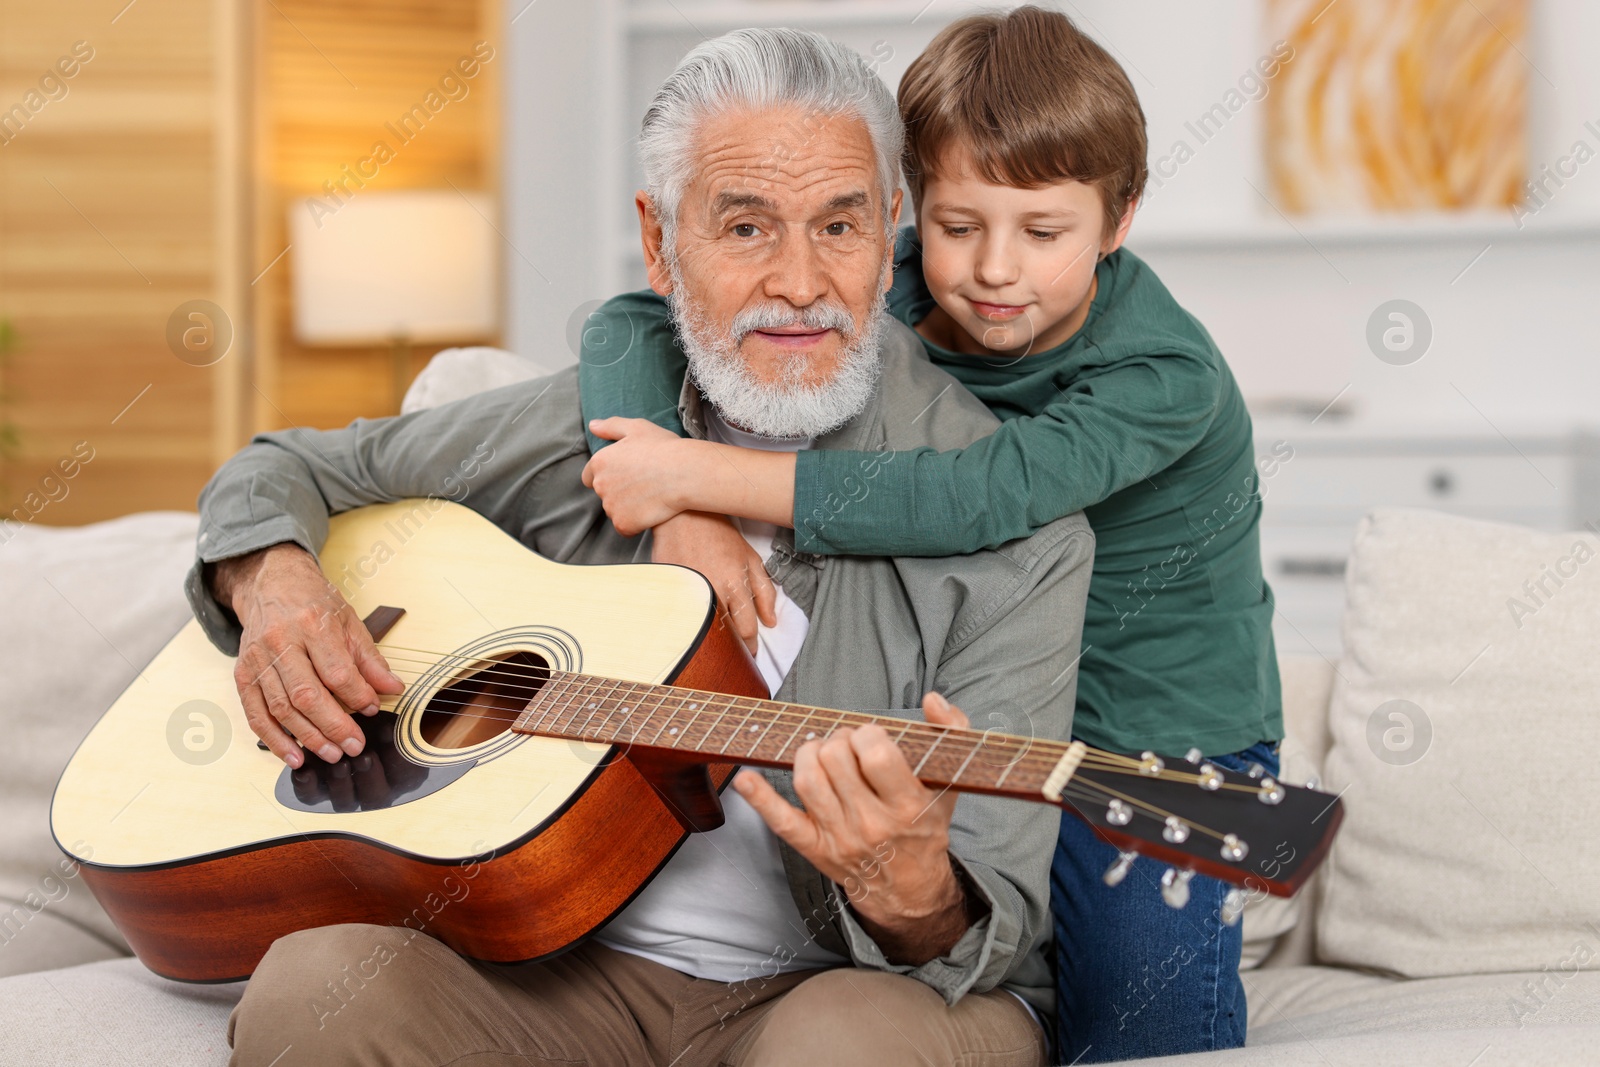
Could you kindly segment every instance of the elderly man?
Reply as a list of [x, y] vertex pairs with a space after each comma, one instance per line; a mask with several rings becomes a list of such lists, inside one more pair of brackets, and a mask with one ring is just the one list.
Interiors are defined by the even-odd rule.
[[[1046, 959], [1048, 875], [1058, 815], [1051, 807], [925, 789], [881, 728], [838, 731], [799, 748], [793, 773], [742, 771], [725, 801], [726, 825], [690, 838], [639, 896], [593, 939], [555, 959], [509, 968], [470, 963], [434, 940], [385, 927], [337, 925], [280, 939], [260, 965], [229, 1026], [237, 1064], [542, 1064], [1044, 1064], [1053, 992]], [[882, 312], [900, 200], [896, 173], [902, 135], [892, 97], [855, 54], [813, 33], [740, 30], [695, 48], [655, 96], [640, 139], [649, 189], [637, 197], [652, 286], [670, 296], [692, 355], [693, 382], [679, 402], [688, 432], [772, 448], [958, 448], [994, 429], [993, 416], [924, 358], [913, 335]], [[465, 502], [545, 557], [577, 564], [648, 560], [652, 537], [619, 533], [581, 479], [588, 453], [573, 369], [424, 412], [327, 431], [265, 433], [221, 469], [203, 493], [200, 555], [187, 587], [197, 614], [219, 647], [240, 653], [236, 680], [253, 729], [290, 765], [360, 751], [354, 719], [400, 686], [316, 561], [329, 513], [408, 496], [438, 495], [466, 461], [474, 468]], [[794, 551], [791, 531], [743, 528], [782, 590], [774, 627], [761, 627], [757, 663], [778, 698], [857, 710], [898, 708], [943, 724], [963, 724], [962, 704], [981, 727], [1067, 738], [1076, 678], [1061, 669], [1078, 650], [1093, 538], [1080, 515], [998, 549], [953, 559], [814, 558]], [[380, 992], [353, 998], [330, 1020], [314, 1000], [347, 964], [390, 945]], [[865, 869], [867, 892], [841, 890]]]

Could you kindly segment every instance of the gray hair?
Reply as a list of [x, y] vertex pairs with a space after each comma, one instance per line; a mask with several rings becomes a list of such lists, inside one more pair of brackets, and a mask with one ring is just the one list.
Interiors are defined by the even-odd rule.
[[893, 95], [860, 54], [815, 32], [788, 28], [739, 29], [699, 44], [683, 60], [656, 93], [642, 122], [639, 150], [648, 193], [663, 227], [665, 255], [673, 257], [682, 194], [694, 175], [696, 129], [703, 119], [728, 109], [793, 104], [820, 116], [853, 115], [866, 124], [875, 151], [886, 233], [892, 228], [890, 205], [897, 186], [905, 134]]

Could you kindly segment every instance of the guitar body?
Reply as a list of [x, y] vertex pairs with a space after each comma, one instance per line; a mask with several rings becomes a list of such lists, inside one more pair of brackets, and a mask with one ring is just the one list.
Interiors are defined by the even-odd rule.
[[[352, 922], [409, 926], [479, 961], [514, 962], [550, 956], [587, 937], [621, 909], [671, 856], [691, 827], [708, 828], [721, 820], [716, 796], [733, 767], [624, 757], [616, 747], [516, 733], [471, 702], [471, 677], [485, 661], [509, 661], [511, 679], [537, 683], [545, 669], [765, 698], [768, 694], [750, 657], [725, 623], [706, 580], [686, 568], [651, 565], [575, 567], [545, 561], [469, 509], [437, 500], [409, 500], [335, 515], [320, 564], [363, 618], [385, 604], [405, 610], [378, 645], [408, 689], [362, 725], [370, 741], [363, 755], [329, 767], [311, 753], [298, 774], [257, 745], [236, 695], [232, 659], [213, 648], [194, 621], [186, 625], [94, 727], [63, 774], [52, 805], [52, 833], [144, 963], [159, 975], [195, 982], [246, 978], [275, 939], [298, 929]], [[534, 686], [509, 684], [520, 708]]]

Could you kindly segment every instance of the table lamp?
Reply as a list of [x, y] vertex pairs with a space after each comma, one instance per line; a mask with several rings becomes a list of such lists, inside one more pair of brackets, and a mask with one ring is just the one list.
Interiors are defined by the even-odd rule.
[[497, 322], [495, 234], [489, 197], [481, 194], [450, 190], [358, 191], [340, 203], [321, 197], [299, 199], [289, 205], [293, 284], [294, 332], [299, 342], [309, 346], [391, 344], [394, 406], [397, 412], [410, 379], [410, 351], [413, 343], [483, 339], [495, 333]]

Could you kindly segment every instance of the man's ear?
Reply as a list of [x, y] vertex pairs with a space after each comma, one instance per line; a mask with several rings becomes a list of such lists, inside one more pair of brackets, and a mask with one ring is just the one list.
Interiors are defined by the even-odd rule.
[[1101, 259], [1120, 248], [1125, 241], [1130, 231], [1139, 201], [1137, 197], [1130, 200], [1123, 213], [1116, 230], [1107, 241], [1102, 243]]
[[672, 290], [672, 281], [663, 252], [663, 230], [652, 200], [644, 190], [638, 190], [635, 197], [636, 209], [639, 217], [641, 241], [647, 275], [650, 287], [660, 295], [667, 296]]

